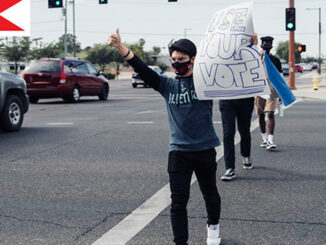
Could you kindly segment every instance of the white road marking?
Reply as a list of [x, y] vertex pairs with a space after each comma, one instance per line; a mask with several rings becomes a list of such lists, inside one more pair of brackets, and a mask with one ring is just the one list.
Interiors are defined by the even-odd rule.
[[[162, 188], [130, 214], [121, 221], [115, 226], [96, 241], [92, 245], [124, 245], [129, 241], [136, 235], [145, 227], [167, 207], [170, 205], [170, 190], [169, 183], [162, 187]], [[221, 146], [216, 147], [216, 161], [220, 160], [224, 156], [223, 149], [223, 145], [219, 145]], [[258, 128], [259, 124], [258, 118], [251, 123], [251, 132]], [[238, 144], [240, 141], [240, 136], [238, 132], [235, 136], [235, 144]], [[197, 180], [193, 176], [191, 184], [195, 183]], [[218, 121], [217, 123], [222, 123]]]
[[222, 121], [213, 121], [213, 124], [222, 124]]
[[143, 111], [136, 113], [139, 114], [146, 114], [153, 113], [153, 111], [151, 110], [147, 110], [149, 111]]
[[151, 121], [140, 121], [136, 122], [137, 121], [133, 122], [127, 122], [127, 124], [152, 124], [155, 122]]
[[75, 123], [69, 122], [65, 122], [63, 123], [46, 123], [46, 125], [53, 126], [63, 126], [68, 125], [72, 125]]

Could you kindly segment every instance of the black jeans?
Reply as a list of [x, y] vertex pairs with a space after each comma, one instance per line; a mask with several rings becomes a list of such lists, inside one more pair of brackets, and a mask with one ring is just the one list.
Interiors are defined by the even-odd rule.
[[251, 119], [254, 106], [254, 98], [244, 98], [246, 99], [223, 100], [219, 100], [219, 107], [221, 112], [223, 131], [223, 135], [224, 155], [225, 165], [226, 169], [232, 168], [233, 170], [235, 167], [235, 148], [234, 144], [235, 128], [235, 122], [237, 119], [237, 124], [241, 139], [240, 144], [240, 149], [242, 157], [249, 157], [251, 150], [251, 138], [250, 131]]
[[171, 196], [172, 201], [171, 208], [171, 220], [175, 244], [180, 245], [187, 245], [188, 237], [188, 224], [187, 209], [186, 209], [189, 198], [191, 178], [194, 171], [195, 173], [205, 202], [207, 213], [207, 224], [218, 224], [220, 219], [221, 199], [216, 186], [216, 170], [217, 166], [216, 159], [216, 152], [214, 148], [208, 150], [197, 152], [188, 152], [172, 151], [169, 153], [168, 170], [170, 180]]

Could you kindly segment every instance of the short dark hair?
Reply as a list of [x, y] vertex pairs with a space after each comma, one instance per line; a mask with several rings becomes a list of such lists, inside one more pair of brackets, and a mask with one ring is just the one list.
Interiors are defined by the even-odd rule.
[[171, 56], [173, 51], [176, 51], [184, 53], [190, 56], [191, 57], [196, 56], [197, 51], [196, 47], [194, 43], [188, 39], [181, 39], [174, 42], [168, 47], [169, 49], [170, 56]]
[[270, 36], [264, 36], [266, 37], [261, 37], [261, 40], [264, 41], [272, 42], [274, 38]]

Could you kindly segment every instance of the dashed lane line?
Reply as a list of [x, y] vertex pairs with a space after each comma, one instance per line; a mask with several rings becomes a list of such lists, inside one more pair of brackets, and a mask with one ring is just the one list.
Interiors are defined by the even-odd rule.
[[60, 122], [56, 123], [46, 123], [46, 125], [51, 126], [63, 126], [72, 125], [75, 123], [69, 122]]
[[127, 124], [152, 124], [155, 122], [151, 121], [136, 121], [132, 122], [127, 122]]

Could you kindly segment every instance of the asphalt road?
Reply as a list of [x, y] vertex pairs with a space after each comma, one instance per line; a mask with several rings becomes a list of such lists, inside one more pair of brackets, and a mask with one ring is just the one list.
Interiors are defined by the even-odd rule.
[[[151, 89], [139, 88], [133, 89], [129, 80], [111, 81], [111, 89], [108, 102], [99, 101], [96, 97], [83, 98], [79, 104], [65, 103], [59, 99], [43, 100], [31, 107], [25, 118], [24, 125], [20, 132], [8, 134], [0, 132], [0, 245], [27, 244], [91, 244], [116, 225], [155, 193], [168, 182], [166, 167], [169, 139], [167, 116], [163, 99]], [[277, 117], [277, 122], [275, 139], [279, 149], [271, 153], [259, 148], [260, 135], [257, 129], [252, 132], [252, 154], [255, 168], [250, 171], [242, 170], [239, 156], [237, 160], [237, 179], [229, 183], [220, 182], [220, 177], [224, 172], [224, 160], [218, 160], [218, 185], [222, 199], [222, 215], [221, 224], [222, 244], [236, 245], [251, 244], [300, 244], [315, 245], [326, 244], [326, 174], [326, 139], [325, 123], [326, 119], [325, 101], [301, 101], [285, 111], [282, 118]], [[126, 244], [131, 245], [161, 245], [172, 244], [168, 206], [148, 225]], [[197, 182], [192, 187], [189, 212], [190, 245], [200, 245], [204, 244], [206, 234], [204, 205]], [[219, 110], [215, 105], [214, 118], [217, 133], [222, 138]], [[310, 78], [298, 79], [298, 83], [311, 83]]]

